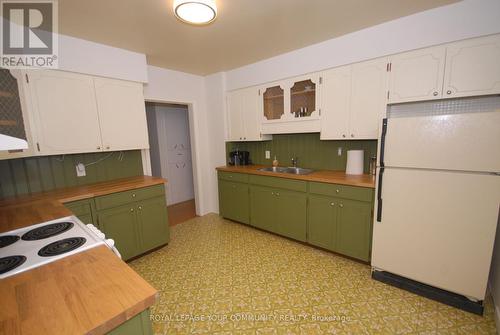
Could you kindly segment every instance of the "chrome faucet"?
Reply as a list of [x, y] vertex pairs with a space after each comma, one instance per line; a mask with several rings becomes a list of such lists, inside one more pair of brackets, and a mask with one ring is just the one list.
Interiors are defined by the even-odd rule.
[[297, 166], [298, 158], [296, 157], [292, 157], [291, 161], [292, 163], [292, 165], [295, 169]]

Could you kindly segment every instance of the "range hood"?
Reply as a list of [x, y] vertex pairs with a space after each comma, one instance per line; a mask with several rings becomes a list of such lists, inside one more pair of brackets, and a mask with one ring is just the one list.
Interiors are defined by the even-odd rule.
[[0, 134], [0, 151], [13, 150], [17, 150], [28, 149], [28, 143], [26, 140], [2, 134]]

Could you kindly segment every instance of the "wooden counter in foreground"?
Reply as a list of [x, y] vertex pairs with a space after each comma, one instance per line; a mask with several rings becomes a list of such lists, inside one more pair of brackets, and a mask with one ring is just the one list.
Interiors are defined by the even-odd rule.
[[293, 174], [259, 171], [259, 169], [265, 167], [261, 165], [249, 165], [245, 166], [223, 166], [215, 168], [220, 171], [243, 173], [278, 177], [308, 181], [328, 183], [362, 187], [375, 188], [375, 177], [372, 175], [347, 175], [344, 171], [322, 170], [317, 170], [307, 175], [297, 175]]

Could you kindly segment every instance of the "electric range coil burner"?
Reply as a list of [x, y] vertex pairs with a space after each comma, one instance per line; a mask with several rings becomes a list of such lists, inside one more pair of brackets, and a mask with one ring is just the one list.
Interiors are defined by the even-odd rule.
[[86, 240], [84, 237], [72, 237], [60, 240], [51, 243], [43, 247], [38, 251], [38, 255], [42, 257], [50, 257], [55, 256], [69, 252], [76, 249], [85, 244]]
[[19, 255], [11, 255], [13, 256], [9, 256], [0, 258], [0, 274], [2, 274], [10, 271], [16, 268], [21, 265], [25, 262], [27, 258], [25, 256]]
[[0, 248], [3, 248], [8, 246], [16, 242], [20, 239], [20, 237], [16, 235], [3, 235], [5, 236], [0, 236]]
[[62, 233], [70, 229], [75, 225], [71, 222], [67, 222], [63, 221], [64, 222], [59, 222], [42, 226], [31, 230], [22, 235], [21, 239], [25, 241], [32, 241], [39, 240], [51, 237]]

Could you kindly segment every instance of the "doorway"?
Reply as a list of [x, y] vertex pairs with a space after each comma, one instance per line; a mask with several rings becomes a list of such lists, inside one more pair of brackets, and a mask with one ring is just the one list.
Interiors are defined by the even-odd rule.
[[169, 216], [169, 222], [171, 226], [188, 220], [196, 216], [193, 176], [188, 109], [188, 105], [146, 102], [146, 112], [150, 146], [151, 170], [153, 176], [162, 177], [168, 180], [166, 185], [167, 205]]

